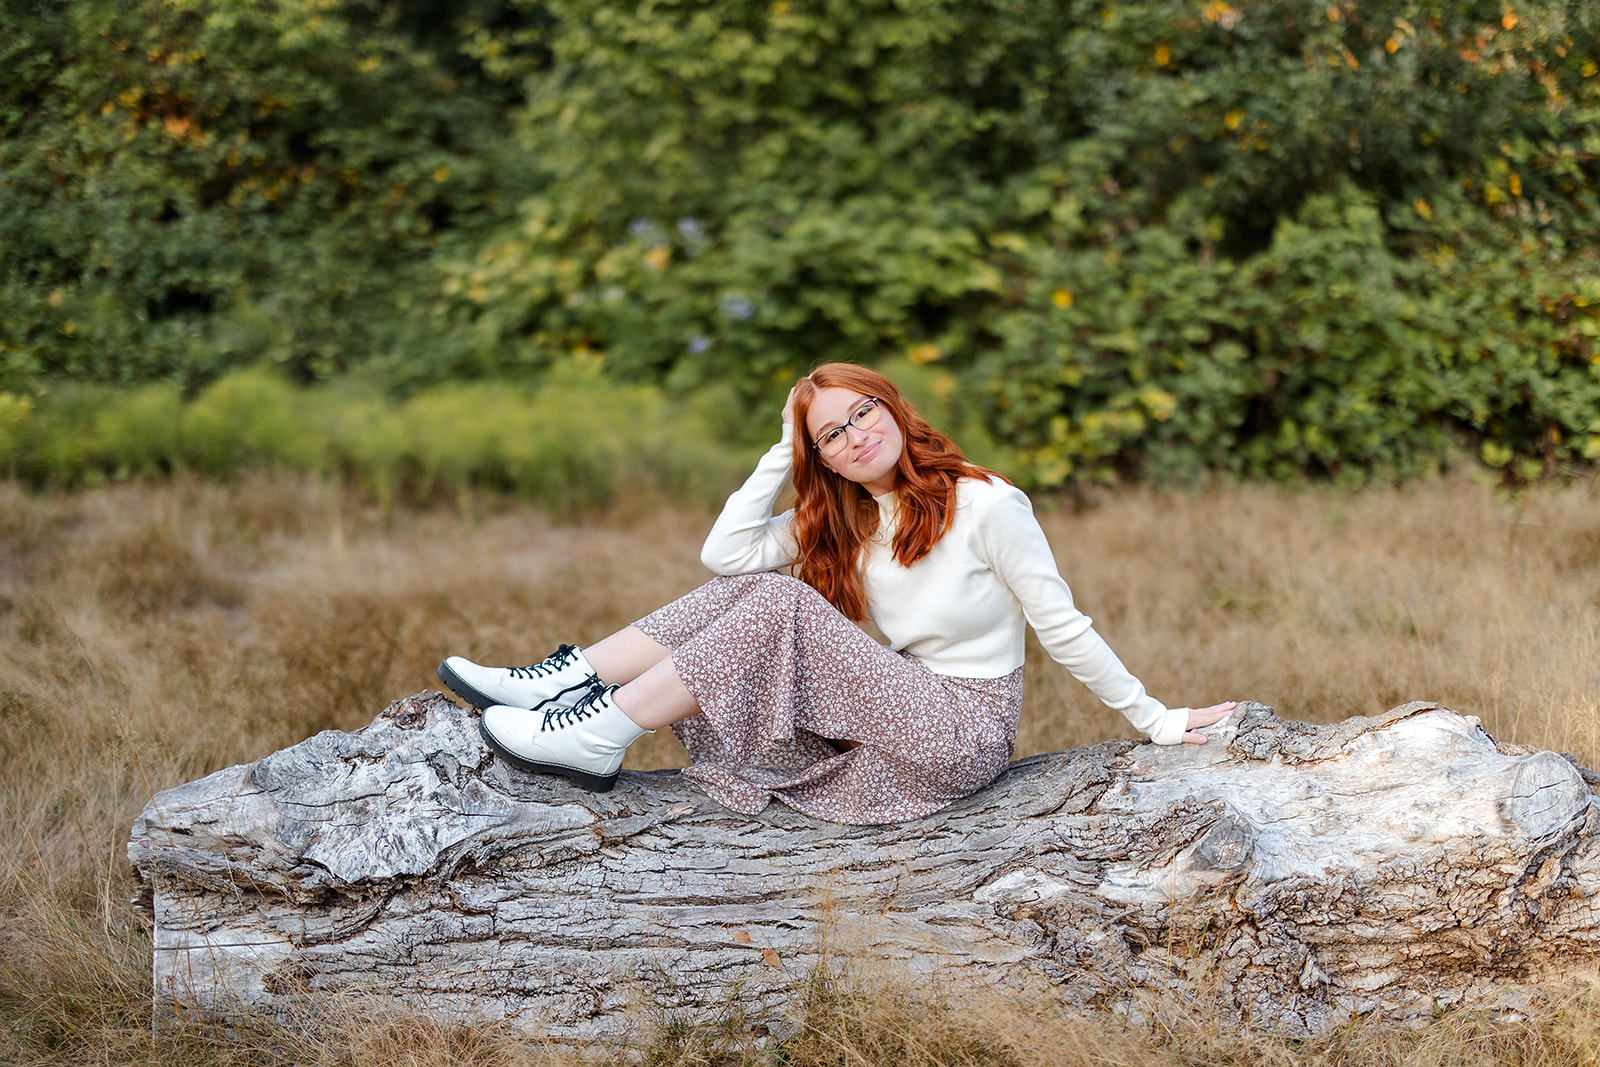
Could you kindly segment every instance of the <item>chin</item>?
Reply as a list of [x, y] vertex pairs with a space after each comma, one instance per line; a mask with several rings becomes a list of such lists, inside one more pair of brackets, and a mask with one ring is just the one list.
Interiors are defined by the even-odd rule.
[[885, 466], [862, 471], [854, 480], [866, 487], [868, 483], [874, 483], [881, 480], [898, 481], [895, 477], [896, 463], [891, 463]]

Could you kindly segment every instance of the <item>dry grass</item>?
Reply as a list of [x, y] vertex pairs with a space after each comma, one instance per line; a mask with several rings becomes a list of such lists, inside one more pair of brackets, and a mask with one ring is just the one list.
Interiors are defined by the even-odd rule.
[[[709, 516], [641, 503], [599, 521], [559, 524], [537, 514], [481, 501], [475, 525], [441, 512], [379, 514], [326, 484], [267, 477], [227, 486], [191, 481], [38, 497], [0, 483], [0, 817], [0, 1063], [523, 1065], [561, 1060], [498, 1029], [446, 1027], [409, 1018], [332, 1019], [315, 1031], [216, 1034], [197, 1025], [157, 1039], [149, 1031], [149, 928], [132, 910], [124, 847], [130, 822], [154, 791], [292, 743], [321, 728], [358, 728], [392, 698], [437, 685], [432, 668], [449, 652], [523, 664], [564, 640], [590, 641], [704, 579], [695, 553]], [[1600, 764], [1600, 487], [1593, 481], [1512, 504], [1464, 478], [1350, 495], [1251, 487], [1200, 495], [1118, 492], [1079, 514], [1057, 511], [1044, 520], [1081, 605], [1156, 694], [1174, 703], [1253, 697], [1298, 718], [1329, 720], [1426, 697], [1479, 716], [1498, 737], [1569, 751]], [[1227, 1032], [1204, 1019], [1133, 1033], [1106, 1019], [1067, 1018], [1047, 1005], [995, 1004], [987, 1014], [941, 1010], [883, 978], [817, 982], [795, 1034], [763, 1039], [734, 1014], [717, 1027], [662, 1027], [635, 1055], [658, 1064], [1448, 1064], [1595, 1064], [1594, 996], [1522, 1025], [1455, 1016], [1413, 1035], [1359, 1026], [1313, 1046]], [[1083, 744], [1123, 730], [1123, 725], [1034, 649], [1019, 754]], [[630, 766], [680, 764], [682, 751], [664, 730], [630, 751]]]

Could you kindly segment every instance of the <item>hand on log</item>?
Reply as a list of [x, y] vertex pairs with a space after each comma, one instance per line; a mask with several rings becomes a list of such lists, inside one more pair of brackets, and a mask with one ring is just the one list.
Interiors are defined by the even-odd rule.
[[1204, 708], [1190, 709], [1185, 733], [1181, 736], [1184, 743], [1197, 744], [1206, 744], [1208, 739], [1202, 731], [1220, 721], [1233, 711], [1237, 702], [1228, 701]]
[[1371, 1011], [1402, 1021], [1460, 1005], [1517, 1007], [1553, 977], [1591, 968], [1599, 934], [1590, 900], [1600, 886], [1594, 777], [1559, 754], [1496, 744], [1473, 719], [1424, 702], [1323, 727], [1280, 719], [1263, 704], [1242, 703], [1203, 746], [1162, 747], [1122, 740], [1017, 761], [998, 781], [941, 813], [899, 826], [851, 827], [817, 821], [776, 803], [754, 818], [719, 808], [675, 772], [625, 772], [612, 793], [585, 793], [560, 778], [515, 772], [486, 752], [471, 713], [432, 693], [395, 702], [362, 731], [322, 733], [286, 750], [157, 795], [134, 826], [129, 853], [155, 914], [155, 994], [159, 1007], [289, 1015], [319, 996], [401, 998], [417, 1011], [503, 1020], [560, 1043], [624, 1038], [649, 1005], [713, 1016], [737, 987], [752, 1009], [776, 1014], [830, 952], [860, 952], [955, 996], [987, 989], [1051, 993], [1067, 1004], [1149, 1009], [1206, 996], [1209, 1010], [1289, 1034], [1314, 1034]]

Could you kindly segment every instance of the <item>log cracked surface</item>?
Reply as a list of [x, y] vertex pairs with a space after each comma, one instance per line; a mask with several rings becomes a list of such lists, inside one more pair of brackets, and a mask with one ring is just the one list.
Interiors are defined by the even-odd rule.
[[1594, 969], [1600, 821], [1590, 775], [1559, 754], [1496, 744], [1473, 719], [1422, 701], [1325, 727], [1279, 719], [1269, 707], [1244, 703], [1206, 745], [1164, 748], [1122, 740], [1018, 761], [999, 781], [942, 813], [900, 826], [848, 827], [817, 821], [776, 803], [753, 819], [720, 808], [674, 772], [624, 773], [613, 793], [595, 794], [509, 768], [486, 751], [471, 712], [426, 692], [394, 703], [362, 731], [322, 733], [290, 748], [157, 795], [134, 826], [128, 852], [155, 915], [155, 999], [167, 1009], [288, 1016], [319, 996], [402, 1000], [410, 1009], [462, 1019], [498, 1019], [563, 1043], [629, 1039], [649, 1011], [711, 1017], [737, 992], [748, 1015], [779, 1023], [791, 995], [828, 956], [855, 956], [949, 997], [987, 990], [1053, 995], [1073, 1006], [1202, 1001], [1254, 1026], [1313, 1035], [1369, 1011], [1403, 1022], [1452, 1007], [1525, 1008], [1541, 981]]

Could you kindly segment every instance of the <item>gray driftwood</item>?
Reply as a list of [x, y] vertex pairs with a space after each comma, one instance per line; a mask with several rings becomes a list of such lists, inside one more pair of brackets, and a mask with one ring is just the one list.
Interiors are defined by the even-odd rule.
[[1243, 705], [1207, 746], [1163, 748], [1120, 741], [1017, 761], [999, 781], [943, 813], [904, 825], [864, 828], [821, 823], [776, 803], [754, 819], [717, 807], [675, 772], [625, 773], [611, 794], [584, 793], [559, 779], [512, 771], [485, 751], [473, 715], [434, 693], [399, 700], [357, 733], [330, 733], [156, 796], [135, 825], [128, 851], [155, 914], [155, 998], [167, 1010], [287, 1015], [330, 995], [463, 1019], [497, 1019], [563, 1043], [624, 1039], [653, 1011], [709, 1017], [738, 997], [749, 1015], [780, 1025], [791, 995], [820, 964], [854, 957], [945, 997], [992, 991], [1055, 995], [1069, 1005], [1204, 1005], [1252, 1024], [1298, 1034], [1322, 1032], [1359, 1012], [1412, 1020], [1449, 1007], [1524, 1008], [1538, 983], [1594, 967], [1600, 862], [1593, 777], [1555, 753], [1496, 745], [1475, 720], [1424, 702], [1324, 727], [1283, 720], [1262, 704]]

